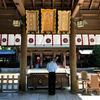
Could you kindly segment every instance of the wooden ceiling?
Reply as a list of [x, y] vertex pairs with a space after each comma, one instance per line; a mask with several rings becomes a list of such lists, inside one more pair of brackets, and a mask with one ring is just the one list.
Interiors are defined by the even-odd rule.
[[[83, 28], [79, 28], [75, 27], [75, 30], [76, 34], [86, 34], [90, 33], [95, 34], [99, 33], [100, 35], [100, 30], [99, 26], [100, 20], [100, 0], [0, 0], [0, 34], [8, 34], [6, 33], [12, 34], [21, 33], [21, 28], [17, 28], [13, 27], [11, 23], [7, 20], [10, 19], [15, 19], [16, 17], [16, 6], [19, 12], [18, 17], [18, 19], [21, 19], [24, 15], [25, 17], [25, 10], [41, 10], [41, 8], [48, 9], [66, 10], [72, 10], [72, 19], [73, 17], [76, 21], [77, 20], [79, 19], [79, 6], [76, 4], [81, 3], [82, 3], [80, 12], [81, 14], [80, 18], [81, 17], [83, 19], [87, 19], [85, 20], [89, 23]], [[16, 3], [19, 3], [19, 6], [16, 5]]]
[[88, 9], [95, 10], [100, 9], [100, 0], [84, 0], [83, 5], [82, 3], [81, 9], [86, 9], [84, 10]]
[[[77, 21], [75, 20], [79, 20], [80, 17], [83, 21], [85, 19], [88, 24], [84, 25], [86, 26], [82, 28], [77, 28], [75, 25], [75, 33], [78, 34], [100, 34], [100, 26], [99, 28], [100, 24], [100, 0], [83, 0], [79, 0], [77, 3], [76, 5], [78, 4], [78, 2], [83, 1], [83, 2], [81, 5], [80, 15], [82, 16], [79, 16], [79, 7], [78, 5], [78, 9], [77, 6], [76, 7], [77, 9], [76, 9], [77, 13], [75, 15], [74, 12], [72, 16], [74, 16], [74, 20]], [[74, 11], [75, 13], [75, 9], [74, 7]]]
[[[21, 31], [21, 28], [16, 28], [12, 26], [12, 24], [7, 20], [10, 19], [15, 19], [16, 17], [16, 6], [19, 12], [18, 17], [18, 19], [21, 19], [23, 15], [24, 17], [25, 15], [25, 10], [41, 10], [41, 8], [47, 9], [46, 8], [50, 9], [54, 9], [52, 8], [59, 10], [70, 10], [72, 5], [72, 0], [0, 0], [0, 34], [8, 34], [6, 33], [11, 34], [15, 34], [19, 33], [20, 35]], [[16, 3], [19, 3], [19, 6], [16, 5]]]
[[[54, 8], [62, 10], [60, 9], [68, 9], [66, 10], [71, 9], [72, 0], [25, 0], [25, 3], [24, 6], [25, 4], [25, 9], [32, 10], [34, 9], [39, 10], [42, 8], [49, 9], [54, 9]], [[11, 8], [15, 9], [16, 7], [14, 3], [16, 1], [18, 2], [19, 0], [0, 0], [0, 9], [13, 9]], [[21, 0], [23, 1], [24, 1], [24, 0]]]

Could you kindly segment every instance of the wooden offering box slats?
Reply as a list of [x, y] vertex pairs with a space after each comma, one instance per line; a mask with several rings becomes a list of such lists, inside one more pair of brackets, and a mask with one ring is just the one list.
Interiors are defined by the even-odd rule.
[[[32, 74], [32, 72], [27, 74], [27, 89], [29, 87], [33, 87], [34, 89], [39, 87], [48, 88], [48, 72], [46, 73], [38, 72], [38, 68], [37, 70], [37, 73], [34, 73], [34, 69]], [[61, 74], [61, 71], [60, 73], [56, 72], [56, 83], [55, 81], [56, 85], [56, 88], [59, 87], [63, 88], [63, 86], [69, 86], [69, 74], [67, 73], [63, 73], [63, 70]]]

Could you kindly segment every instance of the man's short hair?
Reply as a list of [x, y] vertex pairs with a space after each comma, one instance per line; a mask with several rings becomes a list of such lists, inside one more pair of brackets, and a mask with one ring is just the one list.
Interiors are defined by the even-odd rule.
[[55, 58], [50, 58], [50, 61], [53, 61], [54, 59]]

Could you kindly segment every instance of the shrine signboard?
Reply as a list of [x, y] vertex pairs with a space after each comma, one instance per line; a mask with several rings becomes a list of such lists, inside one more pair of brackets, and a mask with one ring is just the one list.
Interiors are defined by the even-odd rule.
[[51, 10], [49, 9], [41, 9], [41, 15], [42, 13], [41, 17], [42, 15], [41, 22], [42, 24], [41, 29], [41, 33], [47, 32], [45, 33], [52, 33], [50, 32], [55, 33], [56, 33], [56, 9]]
[[32, 11], [26, 10], [26, 20], [27, 18], [26, 22], [27, 26], [26, 27], [26, 33], [30, 33], [30, 32], [32, 33], [37, 32], [35, 33], [39, 33], [39, 25], [38, 16], [39, 12], [37, 11], [30, 10]]
[[70, 22], [71, 16], [71, 11], [58, 11], [58, 33], [62, 33], [60, 32], [70, 34], [70, 28], [71, 20]]

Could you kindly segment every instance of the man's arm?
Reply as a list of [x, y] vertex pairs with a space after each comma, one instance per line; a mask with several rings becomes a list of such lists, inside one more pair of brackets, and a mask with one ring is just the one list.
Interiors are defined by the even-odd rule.
[[56, 63], [55, 62], [56, 68], [57, 71], [57, 67], [58, 68]]

